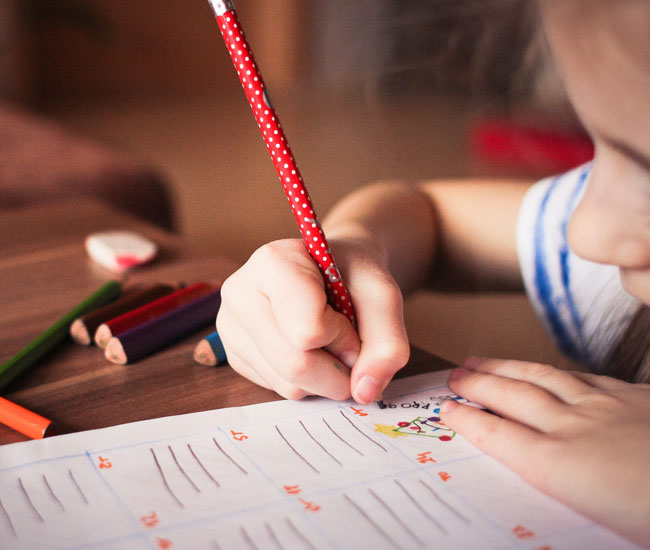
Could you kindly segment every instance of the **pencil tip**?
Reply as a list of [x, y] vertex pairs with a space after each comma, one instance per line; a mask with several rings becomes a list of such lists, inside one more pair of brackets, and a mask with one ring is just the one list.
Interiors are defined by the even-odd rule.
[[195, 349], [193, 357], [195, 361], [201, 364], [209, 366], [216, 366], [217, 362], [216, 358], [208, 341], [204, 339], [199, 342]]
[[106, 324], [101, 324], [97, 329], [94, 336], [95, 343], [100, 347], [105, 349], [112, 335], [110, 329]]
[[73, 340], [77, 343], [88, 346], [92, 343], [90, 336], [88, 332], [87, 328], [81, 319], [77, 319], [70, 325], [70, 335]]
[[128, 358], [122, 345], [118, 338], [112, 337], [106, 346], [105, 353], [105, 357], [111, 362], [124, 365], [128, 362]]
[[376, 401], [376, 404], [380, 407], [378, 408], [383, 409], [387, 408], [387, 406], [384, 402], [383, 399], [379, 399], [381, 400]]

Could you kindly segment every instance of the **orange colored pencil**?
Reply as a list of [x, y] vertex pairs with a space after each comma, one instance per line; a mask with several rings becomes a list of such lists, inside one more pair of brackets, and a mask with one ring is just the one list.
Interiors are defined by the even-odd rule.
[[17, 431], [33, 439], [41, 439], [52, 433], [53, 427], [51, 420], [47, 419], [12, 402], [4, 398], [0, 397], [0, 422]]

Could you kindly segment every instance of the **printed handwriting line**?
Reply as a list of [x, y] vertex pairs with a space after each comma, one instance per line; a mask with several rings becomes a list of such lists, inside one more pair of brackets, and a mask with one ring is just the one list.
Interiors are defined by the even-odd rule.
[[173, 450], [169, 444], [168, 448], [175, 463], [181, 473], [187, 480], [197, 493], [201, 493], [199, 488], [185, 471], [180, 464]]
[[169, 485], [165, 475], [160, 465], [157, 457], [153, 449], [154, 448], [150, 448], [151, 453], [155, 462], [155, 464], [162, 479], [164, 486], [170, 495], [178, 505], [182, 508], [184, 508], [184, 505], [171, 489]]
[[18, 480], [21, 492], [22, 492], [28, 504], [34, 513], [36, 517], [41, 523], [45, 523], [45, 521], [33, 503], [31, 499], [24, 486], [22, 479], [19, 476]]
[[206, 474], [213, 483], [218, 487], [220, 487], [219, 483], [211, 474], [203, 464], [197, 456], [189, 443], [188, 442], [187, 446], [190, 452], [196, 461]]
[[306, 464], [312, 469], [315, 473], [320, 474], [319, 470], [314, 467], [307, 459], [296, 450], [281, 432], [277, 425], [274, 426], [277, 432], [291, 450]]
[[14, 538], [18, 538], [18, 536], [10, 516], [6, 509], [4, 507], [1, 500], [0, 501], [0, 511], [5, 518], [8, 525], [14, 537]]
[[343, 496], [357, 511], [360, 515], [378, 531], [393, 547], [397, 548], [399, 547], [396, 541], [377, 523], [368, 515], [368, 513], [346, 494], [344, 492]]
[[265, 522], [265, 528], [270, 538], [271, 539], [278, 550], [284, 550], [284, 548], [278, 539], [276, 535], [276, 534], [271, 527], [268, 522]]
[[226, 458], [227, 458], [237, 467], [245, 474], [248, 475], [248, 472], [239, 464], [227, 453], [225, 451], [219, 444], [216, 440], [217, 439], [213, 437], [213, 441], [218, 448]]
[[315, 547], [299, 529], [295, 525], [289, 517], [285, 517], [286, 522], [289, 527], [294, 533], [309, 550], [315, 550]]
[[45, 485], [51, 497], [58, 505], [61, 510], [61, 511], [65, 511], [65, 507], [64, 506], [60, 500], [56, 495], [50, 485], [45, 474], [42, 474], [42, 478]]
[[437, 521], [434, 517], [430, 515], [426, 509], [420, 505], [408, 490], [396, 479], [394, 481], [400, 488], [404, 492], [407, 497], [422, 513], [426, 518], [446, 535], [448, 535], [448, 532], [441, 523]]
[[381, 504], [381, 505], [401, 526], [420, 546], [424, 546], [424, 542], [414, 533], [397, 513], [388, 506], [388, 505], [373, 489], [369, 488], [368, 490], [375, 500]]
[[349, 422], [352, 427], [369, 440], [376, 445], [381, 448], [384, 452], [388, 452], [388, 450], [372, 438], [370, 437], [358, 428], [347, 416], [343, 411], [344, 410], [340, 410], [341, 415]]
[[341, 441], [361, 456], [365, 455], [359, 450], [352, 445], [347, 441], [331, 427], [325, 419], [324, 416], [322, 419], [325, 424], [334, 435]]
[[421, 479], [418, 481], [429, 491], [431, 495], [447, 508], [447, 509], [453, 513], [458, 517], [467, 523], [471, 523], [468, 518], [467, 518], [459, 512], [453, 507], [441, 498], [434, 489]]
[[243, 526], [239, 528], [242, 536], [251, 549], [252, 550], [258, 550], [257, 546], [244, 527]]
[[77, 489], [81, 497], [85, 504], [89, 504], [89, 502], [86, 496], [75, 478], [71, 470], [71, 469], [68, 470], [69, 476], [74, 485]]
[[313, 441], [334, 461], [341, 466], [343, 466], [343, 464], [331, 453], [314, 437], [301, 420], [299, 420], [300, 425], [302, 426], [304, 430]]

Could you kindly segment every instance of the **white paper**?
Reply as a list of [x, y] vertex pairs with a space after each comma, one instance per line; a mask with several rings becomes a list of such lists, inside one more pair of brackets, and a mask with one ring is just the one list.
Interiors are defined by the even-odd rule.
[[440, 401], [456, 397], [445, 387], [446, 371], [394, 381], [385, 393], [386, 409], [313, 397], [299, 402], [283, 401], [165, 418], [0, 447], [0, 549], [96, 549], [109, 550], [172, 549], [288, 549], [367, 548], [372, 550], [397, 548], [574, 550], [624, 549], [637, 547], [528, 486], [517, 476], [435, 420]]

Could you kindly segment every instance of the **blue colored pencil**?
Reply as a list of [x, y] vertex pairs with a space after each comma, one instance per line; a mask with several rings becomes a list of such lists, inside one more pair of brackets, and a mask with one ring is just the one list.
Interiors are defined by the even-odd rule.
[[227, 362], [226, 352], [217, 330], [207, 336], [199, 342], [194, 352], [194, 360], [199, 363], [210, 366], [217, 366]]

